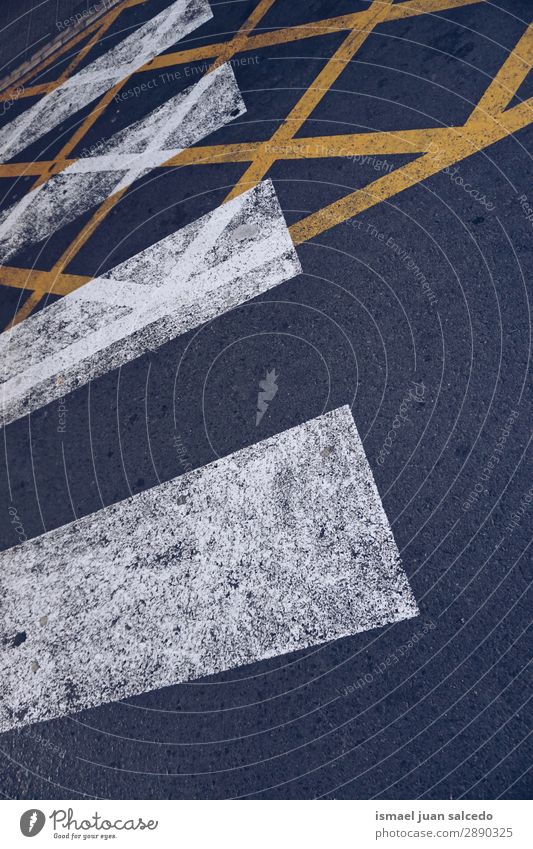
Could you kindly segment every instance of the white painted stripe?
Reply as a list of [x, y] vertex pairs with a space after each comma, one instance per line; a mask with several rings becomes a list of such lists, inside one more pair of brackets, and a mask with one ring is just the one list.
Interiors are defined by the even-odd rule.
[[0, 159], [6, 161], [40, 138], [64, 120], [84, 107], [153, 58], [173, 45], [213, 16], [208, 0], [178, 0], [125, 38], [116, 46], [82, 69], [5, 126], [0, 131]]
[[341, 408], [0, 554], [0, 585], [5, 608], [2, 627], [0, 732], [311, 646], [417, 615], [418, 611], [349, 408]]
[[114, 135], [108, 142], [100, 146], [98, 155], [82, 158], [29, 193], [0, 217], [0, 261], [5, 262], [28, 244], [41, 241], [112, 194], [125, 188], [141, 176], [226, 124], [246, 111], [231, 67], [226, 63], [205, 76], [195, 85], [175, 96], [144, 118]]
[[271, 182], [268, 180], [143, 251], [1, 335], [0, 340], [2, 425], [38, 408], [74, 389], [220, 314], [300, 273], [301, 267]]

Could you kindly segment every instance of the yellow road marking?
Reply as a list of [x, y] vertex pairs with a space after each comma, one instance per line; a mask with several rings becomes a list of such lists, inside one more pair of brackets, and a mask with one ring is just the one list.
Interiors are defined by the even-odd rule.
[[[90, 26], [83, 32], [78, 34], [56, 51], [41, 62], [35, 67], [19, 78], [17, 83], [4, 90], [0, 94], [0, 101], [8, 100], [15, 95], [21, 98], [34, 96], [47, 93], [53, 89], [54, 83], [49, 83], [35, 84], [31, 86], [24, 86], [24, 84], [27, 80], [35, 77], [49, 66], [55, 62], [65, 53], [66, 53], [90, 33], [98, 29], [101, 24], [101, 19]], [[23, 91], [19, 91], [23, 85]]]
[[[505, 112], [493, 120], [490, 132], [478, 133], [475, 129], [453, 128], [445, 131], [448, 135], [448, 154], [444, 145], [389, 174], [383, 176], [364, 188], [357, 191], [294, 224], [290, 229], [294, 244], [299, 244], [313, 237], [382, 201], [386, 200], [446, 167], [468, 157], [529, 124], [533, 107], [533, 97], [523, 103]], [[92, 277], [87, 277], [49, 271], [30, 270], [4, 266], [0, 270], [0, 284], [20, 288], [38, 289], [41, 295], [50, 292], [64, 296], [89, 281]]]
[[0, 266], [0, 285], [23, 289], [39, 290], [42, 295], [49, 293], [60, 295], [65, 295], [73, 291], [91, 280], [92, 276], [82, 276], [67, 274], [54, 274], [50, 271], [46, 271], [5, 266]]
[[99, 207], [84, 226], [80, 232], [52, 268], [52, 274], [61, 274], [70, 261], [88, 240], [96, 228], [118, 202], [127, 190], [127, 186], [124, 189], [109, 196]]
[[[291, 27], [282, 28], [275, 31], [251, 35], [244, 41], [242, 49], [237, 52], [245, 52], [279, 44], [352, 29], [358, 26], [362, 16], [366, 15], [368, 10], [358, 12]], [[384, 21], [391, 21], [419, 15], [429, 14], [484, 2], [484, 0], [410, 0], [406, 2], [391, 6]], [[216, 58], [229, 42], [221, 42], [164, 54], [154, 58], [138, 69], [138, 73], [204, 59]], [[26, 88], [22, 96], [30, 96], [47, 92], [53, 88], [53, 83]], [[125, 7], [137, 4], [146, 0], [129, 0]], [[10, 97], [3, 91], [0, 95], [0, 101]]]
[[115, 21], [119, 17], [123, 10], [122, 8], [118, 7], [108, 14], [105, 20], [100, 22], [100, 26], [96, 30], [94, 34], [75, 56], [71, 62], [55, 82], [55, 86], [57, 87], [70, 77], [88, 53]]
[[225, 199], [230, 200], [258, 183], [265, 175], [278, 157], [272, 148], [293, 138], [322, 99], [376, 25], [385, 17], [392, 0], [374, 0], [359, 23], [362, 29], [355, 29], [350, 32], [291, 111], [282, 124], [274, 133], [270, 141], [262, 144], [256, 154], [252, 163]]
[[120, 13], [126, 9], [145, 2], [147, 0], [125, 0], [122, 4], [97, 20], [75, 35], [52, 54], [44, 59], [28, 72], [22, 76], [9, 88], [0, 93], [0, 101], [9, 100], [24, 85], [24, 90], [18, 94], [19, 99], [49, 92], [58, 86], [58, 80], [26, 87], [24, 83], [29, 79], [34, 78], [60, 58], [63, 54], [67, 53], [77, 44], [95, 31], [99, 31], [110, 15], [116, 16], [116, 12]]
[[447, 144], [442, 144], [436, 149], [397, 169], [393, 172], [380, 178], [363, 188], [354, 192], [295, 223], [289, 229], [293, 240], [296, 245], [308, 240], [416, 184], [449, 166], [458, 162], [479, 151], [530, 123], [533, 99], [506, 112], [494, 119], [489, 129], [486, 125], [483, 133], [466, 128], [450, 130]]
[[221, 45], [221, 48], [210, 70], [214, 70], [222, 64], [226, 62], [234, 55], [242, 50], [248, 40], [249, 34], [259, 23], [273, 5], [276, 0], [261, 0], [256, 7], [234, 36], [225, 44]]
[[[75, 239], [54, 265], [52, 270], [55, 274], [62, 272], [70, 261], [87, 241], [97, 227], [126, 192], [128, 187], [109, 196], [99, 207], [82, 229]], [[225, 46], [223, 62], [228, 60], [239, 48], [247, 37], [248, 32], [253, 29], [273, 4], [276, 0], [260, 0], [257, 6], [236, 34]], [[72, 141], [62, 151], [67, 155], [80, 138], [86, 133], [85, 125], [90, 126], [96, 118], [94, 111], [88, 117], [82, 126], [74, 136]], [[105, 107], [124, 84], [124, 79], [104, 95], [98, 106], [99, 112]], [[218, 66], [216, 61], [213, 67]]]
[[493, 116], [497, 115], [506, 108], [533, 65], [533, 25], [530, 25], [496, 75], [476, 106], [468, 122], [469, 125], [482, 124]]
[[[294, 139], [294, 135], [332, 84], [370, 30], [379, 21], [370, 18], [371, 9], [381, 6], [380, 22], [470, 5], [481, 0], [412, 0], [396, 5], [375, 0], [368, 10], [273, 32], [250, 34], [275, 0], [263, 0], [229, 42], [188, 49], [157, 57], [140, 70], [149, 70], [204, 58], [215, 58], [214, 67], [239, 52], [342, 30], [352, 30], [286, 120], [268, 141], [197, 147], [183, 151], [164, 164], [171, 167], [212, 162], [251, 162], [248, 176], [260, 174], [268, 161], [368, 154], [422, 153], [419, 158], [296, 223], [290, 229], [295, 243], [299, 244], [374, 205], [393, 196], [448, 166], [479, 151], [530, 123], [533, 117], [533, 98], [503, 113], [532, 64], [532, 27], [524, 34], [485, 92], [464, 127], [392, 131]], [[122, 192], [104, 203], [51, 271], [40, 271], [0, 266], [0, 285], [34, 289], [34, 293], [14, 319], [18, 321], [25, 317], [47, 292], [64, 295], [89, 281], [90, 277], [66, 274], [63, 269], [120, 197]], [[0, 164], [0, 176], [36, 175], [43, 181], [75, 161], [68, 156], [114, 96], [128, 80], [123, 80], [102, 98], [61, 152], [62, 157], [50, 162]], [[143, 0], [128, 0], [121, 9]], [[45, 90], [51, 90], [57, 82], [46, 85]], [[100, 19], [95, 26], [100, 29], [104, 19]], [[23, 95], [32, 94], [30, 86]]]
[[[102, 97], [97, 105], [73, 134], [69, 141], [59, 151], [55, 159], [57, 173], [66, 167], [65, 160], [81, 138], [85, 135], [101, 112], [110, 101], [116, 90], [117, 85]], [[123, 8], [119, 8], [105, 16], [105, 20], [85, 47], [80, 51], [59, 80], [58, 84], [64, 82], [75, 69], [81, 60], [121, 14]], [[46, 173], [41, 175], [32, 188], [36, 188], [47, 180], [50, 175]]]
[[[368, 9], [353, 13], [291, 27], [282, 28], [274, 31], [250, 35], [240, 52], [247, 52], [281, 44], [354, 29], [360, 26], [362, 18], [367, 15]], [[410, 0], [399, 5], [389, 6], [383, 22], [448, 10], [469, 5], [477, 4], [485, 0]], [[183, 50], [156, 57], [139, 71], [144, 71], [172, 66], [214, 57], [225, 46], [223, 42]]]
[[[270, 146], [272, 152], [277, 154], [277, 159], [291, 159], [337, 157], [348, 157], [361, 154], [378, 155], [408, 154], [425, 152], [444, 134], [448, 132], [448, 128], [432, 128], [424, 130], [398, 130], [289, 139], [285, 142], [243, 142], [215, 145], [208, 145], [185, 149], [159, 167], [173, 167], [179, 165], [210, 164], [225, 162], [250, 162], [262, 145]], [[0, 166], [0, 177], [33, 176], [45, 173], [49, 177], [76, 162], [77, 158], [69, 158], [58, 164], [55, 160], [30, 163], [8, 163]]]

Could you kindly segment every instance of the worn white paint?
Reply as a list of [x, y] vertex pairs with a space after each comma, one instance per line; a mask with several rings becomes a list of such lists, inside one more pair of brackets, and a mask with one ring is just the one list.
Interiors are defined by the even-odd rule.
[[173, 45], [213, 16], [208, 0], [175, 0], [177, 1], [126, 37], [114, 47], [79, 71], [59, 86], [0, 129], [0, 159], [5, 162], [36, 141], [62, 122], [113, 87], [116, 83], [132, 74], [144, 64]]
[[350, 410], [345, 406], [0, 554], [0, 584], [3, 607], [2, 626], [0, 727], [3, 731], [296, 650], [417, 615], [417, 609]]
[[167, 101], [144, 118], [114, 135], [109, 141], [100, 145], [96, 155], [81, 158], [34, 190], [29, 192], [18, 202], [0, 216], [0, 261], [7, 262], [22, 248], [29, 244], [41, 241], [111, 195], [120, 191], [151, 170], [223, 126], [246, 111], [231, 67], [226, 63], [205, 76], [196, 84]]
[[301, 267], [271, 182], [267, 180], [184, 228], [158, 242], [8, 331], [0, 335], [0, 396], [2, 425], [33, 411], [49, 402], [144, 353], [300, 273]]

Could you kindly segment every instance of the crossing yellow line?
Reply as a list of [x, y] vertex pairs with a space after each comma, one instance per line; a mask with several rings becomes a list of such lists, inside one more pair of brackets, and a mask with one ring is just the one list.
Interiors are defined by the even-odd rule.
[[[184, 165], [247, 162], [251, 161], [262, 145], [269, 146], [278, 159], [291, 159], [337, 157], [349, 157], [362, 154], [379, 155], [407, 154], [425, 152], [446, 132], [448, 128], [431, 128], [423, 130], [396, 130], [289, 139], [285, 142], [263, 142], [253, 141], [200, 146], [185, 149], [159, 167], [172, 167]], [[45, 174], [50, 177], [77, 161], [77, 158], [68, 158], [61, 162], [52, 160], [29, 163], [14, 163], [0, 164], [0, 177], [31, 176]]]
[[316, 236], [378, 203], [389, 198], [497, 141], [532, 122], [533, 116], [533, 97], [512, 109], [503, 111], [530, 69], [533, 59], [532, 29], [530, 26], [521, 38], [483, 94], [477, 108], [462, 129], [452, 127], [429, 152], [389, 174], [331, 204], [295, 223], [289, 230], [296, 245]]
[[[250, 35], [240, 52], [247, 52], [281, 44], [354, 29], [359, 27], [368, 10], [347, 14], [300, 25], [278, 29], [274, 31]], [[483, 2], [485, 0], [409, 0], [401, 4], [389, 6], [388, 11], [382, 22], [392, 21], [419, 15], [433, 14]], [[158, 69], [214, 57], [225, 46], [223, 42], [182, 50], [156, 57], [139, 70], [143, 71]]]
[[[356, 12], [296, 26], [283, 28], [274, 31], [250, 35], [243, 43], [243, 47], [237, 52], [247, 52], [279, 44], [315, 37], [326, 34], [350, 30], [359, 25], [362, 16], [367, 14], [367, 10]], [[391, 6], [383, 21], [392, 21], [414, 16], [436, 13], [481, 3], [485, 0], [409, 0], [406, 2]], [[219, 42], [208, 45], [168, 53], [150, 60], [137, 71], [143, 72], [205, 59], [216, 58], [229, 42]], [[25, 97], [45, 93], [54, 87], [53, 83], [27, 87], [21, 96]], [[10, 89], [10, 95], [7, 91], [0, 93], [0, 101], [12, 96], [14, 89]], [[146, 0], [129, 0], [122, 9]], [[74, 41], [65, 47], [60, 52], [65, 52], [67, 48], [74, 45]], [[100, 25], [102, 19], [92, 26]]]
[[0, 93], [0, 101], [9, 100], [15, 95], [19, 98], [29, 97], [50, 92], [68, 77], [79, 63], [86, 52], [85, 47], [77, 54], [74, 62], [60, 78], [50, 82], [28, 86], [23, 85], [28, 80], [36, 77], [43, 71], [55, 62], [63, 55], [68, 52], [80, 42], [96, 31], [99, 39], [107, 27], [106, 22], [113, 16], [111, 22], [126, 9], [146, 2], [146, 0], [124, 0], [124, 2], [98, 19], [75, 35], [52, 54], [44, 59], [28, 72], [20, 77], [14, 84]]
[[28, 269], [1, 265], [0, 270], [0, 286], [7, 286], [15, 288], [39, 291], [43, 295], [49, 293], [60, 295], [66, 295], [88, 282], [93, 277], [67, 274], [54, 275], [52, 272], [33, 269]]
[[247, 42], [249, 37], [249, 33], [255, 28], [273, 5], [276, 0], [261, 0], [256, 7], [234, 36], [233, 38], [221, 46], [215, 60], [210, 69], [211, 71], [223, 64], [243, 49]]
[[527, 29], [484, 93], [474, 110], [468, 122], [471, 126], [484, 124], [488, 119], [504, 111], [533, 66], [533, 23]]
[[484, 131], [469, 130], [468, 125], [463, 128], [450, 129], [446, 143], [441, 143], [437, 149], [431, 151], [360, 189], [300, 220], [289, 228], [294, 243], [298, 245], [351, 218], [371, 207], [411, 187], [451, 165], [464, 159], [529, 124], [532, 119], [533, 97], [527, 101], [495, 118], [490, 126], [484, 125]]
[[[371, 31], [379, 23], [476, 4], [482, 0], [413, 0], [391, 6], [391, 0], [375, 0], [369, 8], [363, 11], [272, 32], [253, 32], [275, 0], [261, 0], [243, 26], [226, 42], [178, 51], [155, 58], [141, 69], [146, 71], [202, 59], [215, 59], [212, 69], [236, 54], [276, 44], [347, 30], [348, 35], [282, 124], [268, 141], [199, 146], [183, 151], [164, 164], [169, 167], [221, 162], [250, 162], [250, 166], [230, 195], [234, 195], [261, 179], [276, 160], [409, 153], [421, 153], [417, 159], [297, 222], [290, 229], [294, 242], [299, 244], [421, 181], [442, 169], [479, 151], [530, 123], [533, 118], [533, 99], [504, 112], [532, 64], [532, 27], [526, 31], [481, 98], [464, 127], [438, 128], [349, 134], [295, 139], [294, 135], [308, 118]], [[0, 284], [34, 291], [13, 321], [21, 321], [48, 291], [64, 296], [92, 278], [64, 273], [65, 267], [120, 197], [120, 193], [105, 201], [50, 272], [0, 266]], [[0, 164], [0, 177], [37, 176], [41, 183], [73, 162], [71, 152], [127, 80], [123, 80], [101, 98], [55, 160], [45, 162]], [[42, 87], [27, 87], [22, 96], [54, 89], [59, 80]], [[106, 16], [97, 22], [94, 42], [102, 36]], [[127, 0], [120, 10], [143, 0]]]
[[[78, 142], [88, 131], [109, 101], [111, 95], [109, 90], [99, 102], [98, 106], [94, 108], [81, 125], [73, 134], [67, 143], [61, 148], [56, 157], [56, 174], [66, 166], [65, 160]], [[118, 8], [105, 16], [105, 20], [88, 43], [78, 54], [57, 82], [58, 85], [68, 79], [82, 59], [121, 14], [123, 8]], [[31, 188], [36, 188], [41, 184], [47, 181], [49, 173], [42, 173], [38, 179]], [[116, 86], [111, 92], [115, 93]]]
[[272, 147], [292, 139], [326, 94], [359, 48], [366, 40], [376, 25], [384, 19], [389, 8], [392, 4], [392, 0], [373, 0], [365, 15], [358, 20], [360, 28], [352, 30], [344, 40], [278, 129], [274, 133], [271, 139], [259, 147], [252, 163], [225, 199], [230, 200], [258, 183], [265, 175], [278, 157]]
[[[76, 254], [86, 243], [97, 227], [127, 191], [127, 186], [120, 191], [114, 193], [103, 202], [82, 229], [75, 239], [53, 266], [52, 273], [61, 273]], [[238, 51], [247, 37], [248, 32], [253, 29], [272, 6], [275, 0], [261, 0], [245, 22], [232, 39], [225, 45], [223, 62], [228, 60], [234, 53]], [[75, 136], [80, 138], [87, 132], [83, 124], [70, 142], [70, 147], [66, 145], [62, 152], [67, 156], [79, 139]], [[122, 81], [103, 97], [99, 104], [102, 109], [107, 105], [125, 81]], [[90, 126], [97, 117], [93, 112], [88, 117], [84, 123]], [[217, 62], [215, 62], [212, 69], [217, 66]]]
[[[490, 132], [481, 132], [465, 127], [451, 128], [442, 132], [448, 134], [448, 155], [441, 153], [447, 149], [444, 144], [393, 172], [382, 177], [365, 187], [297, 222], [289, 228], [295, 244], [300, 244], [334, 226], [395, 195], [446, 167], [480, 151], [531, 123], [533, 106], [533, 97], [525, 102], [506, 111], [492, 121]], [[50, 292], [64, 296], [93, 278], [50, 271], [31, 270], [2, 266], [0, 270], [0, 285], [22, 288], [38, 289], [43, 294]]]
[[88, 53], [121, 14], [123, 9], [118, 7], [107, 15], [104, 21], [100, 21], [100, 25], [94, 34], [75, 56], [63, 72], [54, 83], [54, 87], [57, 87], [67, 80], [81, 63]]

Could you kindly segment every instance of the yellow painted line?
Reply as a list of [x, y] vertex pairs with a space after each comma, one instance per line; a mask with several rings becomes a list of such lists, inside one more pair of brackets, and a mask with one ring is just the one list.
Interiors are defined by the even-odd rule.
[[82, 123], [76, 130], [69, 140], [64, 146], [56, 158], [55, 162], [57, 166], [66, 167], [66, 160], [74, 148], [83, 138], [113, 99], [116, 94], [127, 81], [129, 77], [118, 83], [112, 88], [105, 93]]
[[[0, 102], [15, 98], [16, 100], [41, 94], [45, 94], [51, 90], [50, 83], [45, 83], [22, 88], [24, 82], [24, 78], [21, 79], [17, 86], [11, 87], [0, 92]], [[56, 58], [55, 54], [52, 59]]]
[[67, 274], [54, 274], [50, 271], [45, 271], [5, 266], [0, 266], [0, 286], [7, 286], [22, 289], [40, 290], [42, 294], [52, 293], [58, 295], [65, 295], [91, 280], [92, 276], [82, 276]]
[[[294, 244], [299, 244], [346, 220], [378, 203], [391, 197], [450, 165], [480, 151], [530, 123], [533, 98], [505, 112], [493, 121], [492, 131], [481, 133], [463, 128], [454, 128], [445, 131], [449, 136], [450, 151], [447, 157], [441, 155], [439, 149], [427, 154], [387, 175], [380, 178], [363, 189], [359, 190], [294, 224], [290, 229]], [[48, 271], [39, 271], [2, 266], [0, 270], [0, 284], [20, 288], [40, 289], [43, 294], [50, 292], [64, 296], [93, 278]]]
[[[250, 35], [239, 52], [246, 52], [276, 45], [343, 31], [348, 31], [359, 26], [363, 15], [367, 15], [368, 9], [353, 13], [291, 27], [283, 28], [274, 31]], [[390, 6], [384, 21], [386, 21], [449, 10], [460, 7], [484, 2], [484, 0], [413, 0], [396, 6]], [[182, 50], [157, 57], [139, 70], [142, 71], [164, 68], [199, 60], [213, 58], [224, 48], [225, 42]]]
[[193, 165], [247, 162], [251, 160], [261, 144], [260, 142], [242, 142], [217, 145], [200, 146], [184, 149], [166, 162], [160, 167], [181, 167]]
[[123, 9], [121, 7], [117, 7], [105, 17], [105, 21], [100, 21], [100, 25], [92, 36], [84, 46], [76, 55], [63, 72], [56, 80], [55, 85], [57, 87], [70, 77], [84, 58], [93, 47], [122, 13]]
[[249, 34], [258, 24], [264, 16], [274, 4], [275, 0], [261, 0], [246, 21], [243, 24], [232, 39], [222, 46], [210, 70], [214, 70], [222, 64], [226, 62], [237, 53], [240, 52], [248, 40]]
[[385, 131], [292, 139], [281, 141], [273, 139], [264, 143], [264, 147], [278, 159], [294, 159], [344, 157], [351, 157], [357, 155], [381, 155], [408, 154], [425, 152], [448, 132], [448, 128], [430, 128], [426, 129]]
[[[298, 139], [292, 138], [358, 49], [357, 39], [367, 37], [372, 17], [372, 28], [380, 22], [442, 11], [478, 3], [482, 0], [414, 0], [393, 6], [377, 0], [367, 10], [296, 27], [265, 33], [250, 34], [274, 0], [264, 0], [230, 41], [181, 51], [155, 58], [140, 70], [168, 67], [203, 58], [215, 58], [218, 62], [237, 53], [342, 30], [356, 30], [350, 33], [276, 133], [266, 142], [207, 146], [188, 149], [164, 164], [171, 167], [206, 162], [252, 162], [259, 174], [266, 160], [312, 158], [366, 154], [423, 153], [418, 159], [296, 223], [291, 229], [295, 243], [299, 244], [382, 200], [392, 196], [447, 166], [461, 160], [531, 122], [533, 105], [531, 100], [507, 112], [490, 124], [491, 109], [496, 113], [507, 105], [524, 77], [531, 46], [527, 33], [490, 85], [465, 128], [447, 128], [354, 134]], [[87, 282], [92, 278], [65, 274], [63, 269], [118, 199], [119, 195], [107, 206], [105, 202], [53, 269], [47, 272], [7, 267], [0, 267], [0, 284], [35, 290], [35, 303], [47, 292], [64, 295]], [[83, 124], [62, 151], [63, 160], [43, 163], [12, 163], [0, 166], [0, 176], [37, 175], [42, 179], [60, 171], [72, 161], [68, 155], [127, 80], [123, 80], [102, 98]], [[485, 118], [479, 122], [473, 119], [482, 106]], [[130, 0], [121, 9], [142, 1]], [[370, 12], [380, 6], [375, 18]], [[48, 92], [57, 82], [44, 87]], [[95, 25], [101, 27], [102, 18]], [[264, 160], [257, 169], [259, 159]]]
[[[49, 273], [53, 281], [61, 276], [66, 266], [90, 236], [96, 227], [124, 193], [125, 189], [121, 192], [113, 195], [102, 204], [83, 228], [74, 241], [54, 264]], [[125, 81], [123, 80], [107, 92], [93, 109], [60, 152], [54, 166], [54, 173], [58, 173], [67, 167], [69, 160], [66, 158], [73, 148], [91, 127]], [[35, 188], [51, 176], [51, 171], [45, 176], [41, 176], [31, 188]], [[18, 324], [18, 312], [13, 321]]]
[[410, 0], [407, 2], [396, 4], [391, 7], [387, 16], [387, 20], [396, 20], [414, 16], [429, 14], [463, 7], [474, 3], [485, 2], [485, 0]]
[[[366, 14], [367, 10], [292, 27], [282, 28], [276, 31], [249, 35], [238, 52], [247, 52], [278, 44], [301, 40], [331, 33], [350, 30], [358, 26], [361, 16]], [[481, 3], [485, 0], [409, 0], [409, 2], [391, 6], [384, 21], [393, 20], [450, 10], [461, 7]], [[216, 58], [229, 42], [221, 42], [164, 54], [155, 58], [137, 70], [138, 73], [161, 68], [168, 68], [176, 65], [199, 60]], [[53, 82], [26, 88], [22, 96], [29, 96], [49, 92], [54, 86]], [[0, 96], [0, 101], [8, 98], [14, 93], [14, 88], [10, 94], [3, 92]], [[145, 0], [129, 0], [125, 7], [136, 4]], [[74, 42], [61, 49], [64, 53]]]
[[272, 146], [285, 142], [294, 136], [317, 106], [376, 25], [384, 19], [393, 0], [374, 0], [359, 22], [360, 28], [352, 30], [337, 49], [291, 111], [283, 123], [274, 133], [270, 141], [260, 147], [252, 163], [225, 199], [230, 200], [258, 183], [265, 175], [277, 158], [276, 154], [271, 151]]
[[16, 163], [4, 163], [0, 164], [0, 177], [11, 177], [34, 176], [39, 176], [44, 172], [52, 168], [54, 164], [52, 161], [33, 161], [35, 162]]
[[[430, 128], [421, 130], [399, 130], [335, 135], [292, 139], [279, 143], [255, 141], [201, 146], [185, 149], [159, 167], [172, 167], [189, 165], [246, 162], [251, 161], [262, 144], [267, 145], [278, 159], [288, 160], [297, 159], [333, 157], [349, 157], [357, 155], [386, 155], [420, 153], [425, 152], [447, 132], [448, 128]], [[0, 177], [34, 176], [44, 174], [49, 177], [76, 162], [78, 158], [68, 158], [61, 162], [53, 160], [27, 163], [14, 163], [0, 164]]]
[[[47, 91], [51, 91], [61, 85], [76, 69], [86, 55], [128, 6], [137, 4], [139, 0], [130, 1], [112, 10], [97, 22], [94, 34], [85, 46], [81, 49], [58, 79], [48, 87]], [[54, 173], [58, 173], [66, 167], [68, 163], [66, 158], [77, 143], [78, 138], [82, 138], [92, 125], [110, 100], [108, 92], [99, 102], [75, 133], [59, 152], [52, 170], [42, 173], [32, 186], [33, 190], [43, 183]], [[30, 297], [16, 313], [8, 327], [14, 326], [30, 315], [32, 311], [39, 302], [43, 294], [42, 289], [36, 289]], [[56, 276], [64, 268], [56, 263], [50, 273]], [[111, 91], [114, 96], [117, 87]], [[86, 37], [87, 31], [82, 35]], [[77, 42], [73, 41], [70, 46]]]
[[[114, 193], [103, 202], [82, 229], [74, 241], [61, 256], [53, 266], [52, 272], [57, 273], [62, 272], [71, 260], [88, 240], [96, 228], [119, 201], [127, 190], [126, 186], [122, 191]], [[261, 0], [237, 33], [225, 46], [225, 61], [235, 52], [247, 37], [248, 30], [252, 30], [271, 7], [276, 0]], [[68, 155], [76, 144], [85, 134], [96, 118], [127, 80], [122, 80], [102, 98], [97, 106], [63, 149], [62, 154]]]
[[[55, 174], [67, 167], [66, 159], [78, 142], [88, 131], [106, 107], [118, 89], [126, 82], [122, 80], [119, 85], [110, 90], [100, 99], [98, 103], [58, 153], [55, 159]], [[122, 12], [123, 8], [118, 8], [106, 16], [106, 19], [86, 46], [75, 58], [58, 82], [59, 84], [65, 81], [76, 68], [79, 63], [86, 54], [117, 19]], [[31, 188], [36, 188], [43, 183], [50, 177], [52, 173], [46, 173], [41, 175]]]
[[[118, 12], [119, 14], [128, 8], [144, 3], [147, 0], [125, 0], [122, 4], [97, 20], [75, 35], [52, 54], [44, 59], [9, 88], [0, 93], [0, 102], [11, 98], [24, 84], [26, 80], [36, 77], [43, 71], [71, 49], [78, 43], [96, 30], [97, 32], [109, 16]], [[51, 82], [25, 87], [23, 91], [18, 94], [19, 98], [27, 97], [50, 92], [59, 84], [58, 80]]]
[[[155, 58], [140, 69], [144, 71], [160, 67], [167, 67], [187, 61], [204, 58], [212, 58], [225, 49], [228, 55], [238, 52], [243, 52], [277, 43], [311, 37], [330, 32], [352, 29], [369, 10], [316, 22], [253, 36], [248, 35], [239, 43], [240, 51], [227, 50], [237, 37], [229, 41], [174, 53]], [[410, 0], [410, 2], [388, 8], [385, 20], [412, 15], [425, 14], [480, 2], [482, 0]], [[69, 163], [64, 161], [67, 154], [63, 153], [62, 161], [56, 162], [51, 170], [49, 163], [30, 163], [25, 167], [25, 163], [0, 164], [0, 176], [16, 176], [21, 173], [48, 177], [63, 170]], [[70, 152], [94, 122], [96, 116], [92, 113], [76, 132], [74, 144], [69, 143]], [[99, 115], [127, 80], [123, 80], [117, 84], [115, 88], [102, 99], [96, 108]], [[35, 93], [44, 93], [53, 89], [57, 83], [52, 83], [34, 87], [31, 92], [27, 88], [24, 94]], [[263, 15], [268, 9], [257, 6], [252, 15], [254, 27], [259, 22], [260, 10]], [[137, 4], [143, 0], [127, 0], [121, 10]], [[240, 30], [248, 33], [252, 28], [248, 19]], [[88, 32], [94, 28], [98, 29], [107, 16], [88, 28]], [[269, 9], [274, 0], [268, 0], [266, 5]], [[77, 36], [70, 45], [81, 37]], [[0, 94], [0, 100], [5, 98]]]
[[[126, 84], [129, 76], [118, 83], [103, 96], [71, 138], [63, 147], [53, 165], [48, 171], [41, 173], [33, 188], [44, 182], [54, 173], [58, 173], [69, 165], [67, 157], [83, 137], [116, 94]], [[76, 238], [58, 260], [48, 274], [52, 281], [52, 286], [56, 286], [58, 279], [66, 277], [63, 273], [65, 267], [87, 241], [96, 228], [125, 193], [125, 189], [106, 199], [86, 224]], [[226, 46], [226, 55], [232, 56], [232, 44], [236, 51], [243, 40], [247, 38], [247, 31], [253, 28], [276, 0], [262, 0], [246, 21], [238, 35]], [[29, 315], [42, 296], [43, 291], [48, 291], [49, 280], [45, 280], [44, 286], [37, 283], [38, 288], [16, 314], [9, 326], [13, 326]], [[108, 21], [106, 27], [100, 26], [91, 44], [100, 37], [117, 16]], [[79, 286], [78, 280], [72, 276], [72, 291]]]
[[500, 69], [476, 106], [468, 122], [469, 125], [482, 124], [487, 120], [501, 112], [506, 108], [531, 69], [533, 65], [533, 23], [528, 28]]
[[[16, 84], [5, 90], [0, 93], [0, 101], [8, 100], [15, 95], [21, 98], [44, 94], [50, 91], [55, 87], [55, 83], [51, 82], [26, 86], [24, 84], [27, 80], [35, 77], [53, 63], [57, 61], [63, 54], [67, 52], [85, 37], [99, 27], [101, 21], [98, 21], [88, 27], [86, 31], [78, 34], [71, 40], [45, 59], [34, 68], [19, 79]], [[22, 85], [24, 88], [21, 92]]]
[[490, 126], [485, 125], [482, 132], [466, 128], [449, 130], [448, 144], [443, 143], [436, 149], [376, 180], [362, 189], [356, 191], [297, 222], [289, 228], [294, 244], [300, 244], [347, 220], [381, 202], [413, 186], [443, 169], [460, 161], [509, 135], [530, 123], [533, 98], [495, 118]]
[[[345, 158], [357, 155], [386, 155], [423, 153], [440, 140], [449, 132], [448, 128], [431, 128], [422, 130], [401, 130], [348, 134], [292, 139], [284, 141], [269, 140], [265, 142], [245, 142], [200, 146], [186, 149], [164, 163], [163, 167], [188, 166], [188, 165], [245, 162], [252, 161], [261, 148], [265, 148], [276, 160], [292, 160], [312, 158], [328, 158], [332, 157]], [[4, 173], [0, 165], [0, 177]]]

